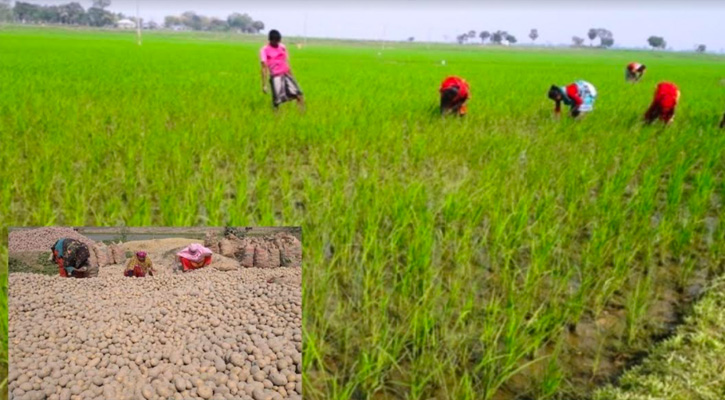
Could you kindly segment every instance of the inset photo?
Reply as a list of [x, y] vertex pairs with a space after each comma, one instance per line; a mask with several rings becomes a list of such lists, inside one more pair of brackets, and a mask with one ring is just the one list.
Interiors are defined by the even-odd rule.
[[178, 228], [160, 227], [46, 227], [8, 229], [8, 283], [9, 399], [130, 399], [302, 399], [302, 317], [301, 290], [302, 232], [300, 227], [209, 227]]

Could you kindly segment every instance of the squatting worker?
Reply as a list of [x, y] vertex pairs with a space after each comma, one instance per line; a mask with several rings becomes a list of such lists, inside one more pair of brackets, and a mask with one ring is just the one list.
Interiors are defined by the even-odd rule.
[[276, 110], [280, 104], [291, 100], [296, 99], [300, 108], [304, 108], [303, 94], [298, 84], [292, 74], [289, 64], [289, 56], [285, 45], [281, 43], [282, 36], [278, 30], [271, 30], [268, 35], [269, 43], [261, 48], [260, 53], [262, 85], [263, 92], [267, 93], [268, 89], [267, 82], [269, 81], [271, 88], [273, 105]]
[[555, 115], [559, 116], [561, 109], [561, 103], [570, 106], [570, 112], [573, 117], [578, 117], [580, 114], [592, 111], [597, 95], [596, 89], [591, 83], [581, 80], [579, 80], [569, 85], [561, 87], [554, 85], [551, 86], [548, 93], [548, 97], [555, 102]]
[[90, 251], [86, 244], [74, 239], [62, 238], [55, 242], [51, 249], [53, 262], [57, 264], [59, 268], [59, 273], [61, 277], [67, 277], [84, 278], [92, 275], [93, 269], [90, 264]]
[[128, 277], [144, 277], [147, 275], [153, 276], [155, 272], [152, 261], [147, 257], [147, 253], [143, 251], [137, 251], [134, 255], [127, 263], [125, 268], [124, 275]]
[[201, 268], [210, 265], [212, 258], [212, 251], [198, 243], [193, 243], [188, 246], [176, 254], [183, 271], [184, 272]]
[[462, 78], [455, 76], [449, 76], [441, 84], [439, 89], [440, 95], [440, 111], [441, 115], [448, 114], [456, 114], [463, 117], [467, 112], [466, 103], [470, 96], [470, 91], [468, 83]]
[[675, 110], [680, 98], [680, 91], [674, 83], [668, 82], [660, 82], [656, 88], [653, 100], [644, 117], [646, 123], [650, 124], [658, 118], [666, 124], [671, 123], [674, 119]]
[[625, 70], [625, 80], [629, 82], [635, 82], [641, 79], [646, 69], [645, 65], [634, 62], [628, 64]]

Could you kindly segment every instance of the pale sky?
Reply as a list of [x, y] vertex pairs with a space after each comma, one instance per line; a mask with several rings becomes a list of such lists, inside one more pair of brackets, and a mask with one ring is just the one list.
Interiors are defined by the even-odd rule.
[[[633, 47], [647, 47], [647, 37], [652, 35], [663, 36], [670, 47], [676, 50], [692, 50], [698, 43], [706, 44], [708, 51], [725, 52], [725, 0], [608, 1], [604, 0], [512, 1], [412, 0], [333, 1], [329, 0], [303, 1], [278, 0], [273, 1], [188, 0], [139, 0], [141, 18], [162, 23], [165, 15], [177, 15], [190, 10], [204, 15], [224, 18], [234, 12], [246, 13], [264, 22], [267, 29], [274, 28], [289, 36], [303, 35], [334, 38], [404, 40], [411, 35], [419, 41], [453, 42], [458, 34], [472, 30], [505, 30], [515, 35], [520, 43], [531, 43], [528, 35], [530, 28], [537, 28], [539, 33], [538, 44], [570, 44], [573, 35], [585, 38], [589, 28], [606, 28], [613, 32], [616, 46]], [[112, 0], [110, 10], [134, 16], [137, 0]], [[62, 4], [72, 0], [25, 0], [37, 4]], [[76, 0], [87, 8], [92, 4], [92, 0]]]

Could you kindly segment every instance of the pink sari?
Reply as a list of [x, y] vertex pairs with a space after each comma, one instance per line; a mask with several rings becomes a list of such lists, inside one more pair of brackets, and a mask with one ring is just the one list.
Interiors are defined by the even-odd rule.
[[175, 255], [180, 258], [186, 259], [195, 263], [199, 263], [207, 257], [212, 255], [212, 251], [198, 243], [193, 243], [188, 246]]

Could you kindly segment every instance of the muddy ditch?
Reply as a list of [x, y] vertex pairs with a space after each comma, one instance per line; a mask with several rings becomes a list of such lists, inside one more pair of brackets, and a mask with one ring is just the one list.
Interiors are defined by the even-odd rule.
[[722, 272], [723, 266], [712, 269], [702, 267], [693, 271], [689, 278], [683, 283], [680, 273], [683, 266], [676, 260], [660, 260], [653, 278], [654, 298], [648, 300], [644, 323], [633, 339], [629, 340], [625, 290], [615, 292], [597, 316], [587, 310], [576, 323], [571, 323], [561, 329], [558, 337], [552, 337], [549, 343], [530, 356], [520, 362], [522, 369], [503, 384], [493, 399], [498, 400], [532, 400], [537, 398], [537, 391], [547, 377], [549, 357], [556, 357], [557, 366], [567, 374], [558, 398], [570, 399], [588, 399], [596, 388], [608, 383], [615, 383], [625, 370], [638, 364], [648, 355], [649, 349], [657, 343], [670, 337], [691, 311], [693, 304], [701, 296], [705, 283]]

